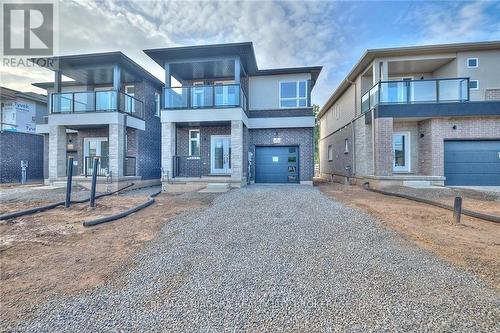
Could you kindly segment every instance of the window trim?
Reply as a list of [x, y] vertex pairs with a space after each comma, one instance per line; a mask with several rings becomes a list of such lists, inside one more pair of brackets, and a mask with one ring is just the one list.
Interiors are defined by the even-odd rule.
[[349, 142], [348, 138], [345, 138], [344, 143], [344, 154], [348, 154], [349, 152]]
[[[469, 89], [472, 90], [479, 90], [479, 80], [469, 80]], [[471, 88], [470, 85], [471, 82], [476, 82], [476, 86], [475, 88]]]
[[[200, 137], [201, 139], [200, 129], [190, 129], [188, 133], [188, 141], [189, 145], [188, 146], [188, 150], [189, 156], [200, 156], [201, 154]], [[192, 152], [192, 148], [191, 143], [192, 141], [196, 141], [198, 146], [199, 151], [200, 149], [200, 154], [198, 155], [193, 155]], [[198, 134], [197, 138], [192, 138], [191, 135], [192, 132], [198, 132]]]
[[[470, 57], [472, 58], [467, 58], [467, 68], [478, 68], [479, 66], [479, 61], [477, 57]], [[469, 63], [470, 60], [475, 60], [476, 62], [476, 66], [470, 66]]]
[[[327, 150], [327, 157], [329, 162], [333, 161], [333, 145], [328, 145]], [[331, 151], [331, 155], [330, 157], [330, 153]]]
[[[308, 104], [309, 95], [308, 88], [308, 80], [307, 79], [303, 80], [285, 80], [279, 81], [279, 89], [278, 100], [279, 108], [282, 109], [306, 108], [309, 107]], [[296, 97], [292, 98], [286, 97], [288, 98], [282, 98], [281, 95], [281, 91], [282, 87], [281, 87], [283, 83], [295, 83], [296, 85]], [[305, 84], [305, 97], [299, 97], [299, 92], [300, 82], [304, 82]], [[282, 100], [286, 100], [289, 101], [294, 100], [296, 101], [295, 106], [282, 106]], [[299, 101], [305, 99], [306, 105], [304, 106], [299, 106]]]

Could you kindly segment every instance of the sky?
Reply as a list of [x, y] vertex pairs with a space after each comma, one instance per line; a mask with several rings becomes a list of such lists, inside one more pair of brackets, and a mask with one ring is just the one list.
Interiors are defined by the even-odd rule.
[[[460, 42], [500, 40], [500, 1], [492, 2], [481, 1], [473, 2], [451, 1], [430, 2], [422, 1], [363, 2], [291, 1], [284, 2], [262, 1], [208, 1], [200, 2], [188, 1], [172, 2], [162, 1], [79, 0], [59, 2], [59, 27], [55, 32], [60, 46], [57, 55], [115, 51], [121, 51], [163, 81], [163, 69], [143, 53], [142, 49], [221, 43], [253, 41], [259, 69], [300, 66], [324, 66], [313, 92], [312, 102], [321, 106], [327, 99], [367, 49]], [[45, 92], [31, 85], [32, 82], [53, 81], [52, 71], [40, 68], [14, 68], [1, 66], [0, 84], [15, 90]]]

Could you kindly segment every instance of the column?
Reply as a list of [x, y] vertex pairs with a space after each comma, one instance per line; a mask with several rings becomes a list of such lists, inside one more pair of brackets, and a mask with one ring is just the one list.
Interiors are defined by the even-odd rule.
[[243, 178], [243, 122], [240, 120], [232, 120], [231, 123], [231, 180], [241, 182]]
[[162, 173], [164, 177], [173, 178], [173, 159], [175, 155], [176, 151], [175, 147], [176, 137], [176, 124], [172, 122], [162, 122], [162, 154], [161, 159], [162, 169]]
[[234, 76], [235, 84], [240, 84], [240, 80], [241, 74], [240, 75], [241, 68], [240, 64], [240, 60], [237, 56], [234, 61]]
[[375, 129], [374, 141], [375, 175], [382, 176], [388, 176], [392, 175], [393, 165], [393, 118], [374, 118], [374, 131]]
[[49, 179], [54, 180], [60, 177], [66, 177], [66, 128], [63, 126], [51, 126], [49, 132], [49, 155], [48, 159], [49, 175]]
[[121, 83], [121, 70], [120, 66], [116, 64], [113, 68], [113, 90], [116, 91], [116, 109], [119, 110], [120, 108], [120, 99]]
[[165, 86], [166, 88], [171, 87], [171, 71], [169, 62], [164, 64], [165, 74]]
[[109, 145], [109, 167], [113, 180], [119, 180], [124, 174], [125, 143], [125, 132], [126, 130], [124, 124], [109, 124], [109, 135], [108, 133], [109, 140], [108, 147]]

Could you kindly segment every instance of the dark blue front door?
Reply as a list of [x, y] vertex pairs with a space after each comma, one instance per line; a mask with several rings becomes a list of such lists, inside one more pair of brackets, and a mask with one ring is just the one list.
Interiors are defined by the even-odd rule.
[[463, 140], [461, 141], [445, 141], [444, 146], [444, 171], [446, 179], [445, 185], [484, 186], [500, 186], [500, 140], [483, 140], [479, 141], [471, 140]]
[[299, 183], [299, 160], [298, 147], [292, 146], [287, 146], [285, 147], [256, 147], [255, 162], [255, 182], [260, 183]]

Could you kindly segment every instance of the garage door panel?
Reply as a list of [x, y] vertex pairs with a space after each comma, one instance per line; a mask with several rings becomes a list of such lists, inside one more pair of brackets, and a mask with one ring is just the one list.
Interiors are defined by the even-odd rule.
[[298, 155], [298, 147], [287, 146], [285, 147], [256, 147], [255, 162], [255, 181], [259, 183], [295, 183], [299, 182], [298, 169], [299, 156]]
[[445, 141], [444, 158], [444, 171], [446, 179], [445, 185], [494, 186], [500, 186], [500, 140], [462, 140], [460, 141]]

